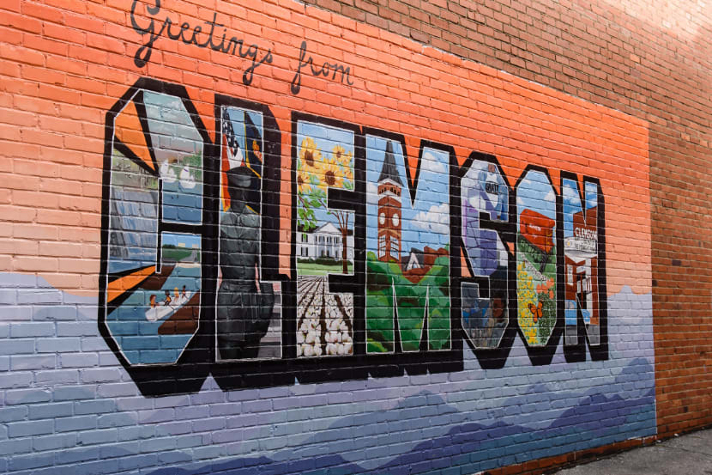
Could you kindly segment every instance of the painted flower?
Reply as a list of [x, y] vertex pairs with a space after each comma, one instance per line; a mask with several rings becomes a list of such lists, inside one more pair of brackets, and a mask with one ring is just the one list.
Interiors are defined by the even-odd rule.
[[338, 145], [337, 144], [332, 151], [334, 158], [339, 164], [343, 164], [344, 159], [347, 155], [345, 150], [342, 146]]
[[311, 183], [312, 185], [312, 176], [308, 173], [302, 169], [297, 171], [297, 175], [298, 193], [309, 193], [312, 188]]
[[323, 163], [320, 175], [320, 186], [325, 188], [329, 187], [342, 188], [344, 178], [339, 166], [334, 160], [330, 160]]
[[304, 167], [313, 169], [318, 167], [322, 159], [321, 153], [317, 146], [316, 142], [311, 137], [307, 137], [302, 140], [299, 157]]

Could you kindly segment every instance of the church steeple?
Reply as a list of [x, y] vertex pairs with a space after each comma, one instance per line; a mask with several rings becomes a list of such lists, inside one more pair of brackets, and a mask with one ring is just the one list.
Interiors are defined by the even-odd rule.
[[392, 144], [389, 140], [387, 143], [383, 165], [380, 176], [378, 180], [379, 184], [384, 181], [389, 180], [398, 185], [402, 187], [403, 185], [400, 179], [396, 165], [395, 160], [392, 149]]
[[386, 147], [381, 173], [378, 182], [378, 259], [384, 262], [390, 262], [394, 261], [400, 264], [401, 244], [401, 193], [403, 185], [398, 172], [392, 146], [392, 142], [388, 141]]

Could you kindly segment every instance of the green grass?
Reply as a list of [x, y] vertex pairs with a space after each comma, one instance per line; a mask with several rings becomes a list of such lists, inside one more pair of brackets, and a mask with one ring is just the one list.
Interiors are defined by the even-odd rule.
[[[302, 275], [323, 276], [329, 274], [341, 274], [343, 269], [342, 264], [332, 265], [327, 265], [312, 263], [297, 263], [297, 269], [298, 275]], [[349, 274], [353, 273], [353, 265], [348, 265], [348, 272]]]
[[181, 248], [163, 247], [162, 253], [163, 259], [179, 262], [183, 259], [187, 258], [192, 254], [193, 250], [191, 249]]
[[379, 262], [373, 252], [367, 254], [367, 309], [366, 322], [368, 342], [367, 353], [392, 352], [394, 335], [393, 322], [393, 292], [395, 288], [402, 351], [418, 351], [425, 317], [426, 295], [429, 286], [428, 303], [429, 310], [428, 327], [428, 340], [431, 351], [450, 347], [450, 340], [449, 257], [439, 257], [430, 271], [419, 283], [415, 284], [405, 279], [398, 264]]

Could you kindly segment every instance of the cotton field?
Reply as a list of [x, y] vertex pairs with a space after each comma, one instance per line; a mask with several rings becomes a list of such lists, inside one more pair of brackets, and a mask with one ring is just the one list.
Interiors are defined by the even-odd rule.
[[326, 355], [348, 355], [353, 354], [353, 295], [342, 293], [328, 293], [327, 277], [315, 276], [298, 277], [298, 291], [297, 356], [302, 357], [316, 357]]

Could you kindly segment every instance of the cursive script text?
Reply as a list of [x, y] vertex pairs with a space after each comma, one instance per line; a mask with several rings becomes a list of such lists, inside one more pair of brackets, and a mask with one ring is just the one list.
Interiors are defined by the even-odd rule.
[[[255, 69], [262, 64], [270, 64], [274, 59], [270, 48], [260, 56], [260, 48], [257, 44], [246, 45], [244, 40], [233, 36], [228, 39], [227, 29], [222, 24], [217, 22], [217, 13], [213, 13], [213, 19], [204, 23], [208, 26], [204, 29], [202, 25], [191, 26], [188, 22], [184, 22], [179, 25], [166, 15], [164, 19], [157, 18], [161, 11], [161, 0], [153, 0], [154, 6], [146, 6], [146, 11], [148, 15], [148, 24], [140, 25], [136, 16], [136, 7], [140, 0], [134, 0], [131, 7], [131, 22], [133, 29], [143, 37], [148, 37], [135, 54], [134, 63], [139, 67], [143, 67], [147, 64], [151, 57], [155, 43], [164, 32], [169, 39], [181, 41], [185, 44], [191, 44], [201, 48], [209, 48], [213, 50], [250, 59], [252, 64], [243, 73], [243, 83], [248, 86], [252, 83]], [[222, 35], [216, 34], [219, 28], [223, 28]], [[204, 38], [201, 42], [200, 36]]]

